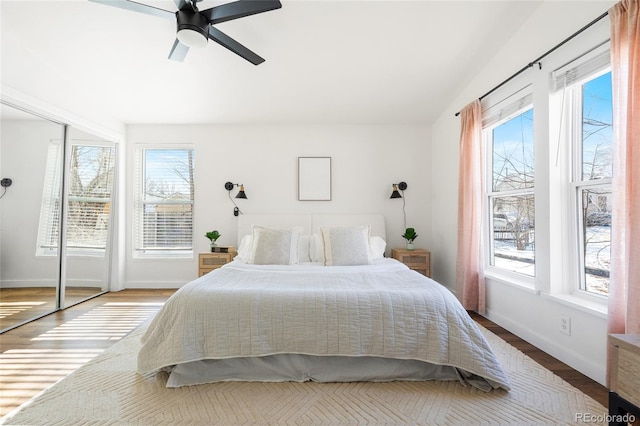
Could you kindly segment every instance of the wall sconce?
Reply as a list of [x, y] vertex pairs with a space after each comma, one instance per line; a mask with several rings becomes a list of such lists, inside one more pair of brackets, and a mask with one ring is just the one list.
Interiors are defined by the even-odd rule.
[[231, 197], [231, 192], [236, 185], [240, 188], [238, 192], [235, 197], [239, 199], [247, 199], [244, 188], [244, 185], [230, 182], [226, 182], [224, 186], [228, 193], [229, 198], [235, 206], [233, 213], [235, 217], [242, 213], [236, 204]]
[[[401, 182], [396, 184], [392, 184], [393, 190], [390, 199], [400, 198], [404, 198], [403, 197], [404, 192], [403, 191], [407, 189], [407, 185], [406, 182], [402, 181]], [[398, 190], [402, 191], [403, 192], [402, 196]]]

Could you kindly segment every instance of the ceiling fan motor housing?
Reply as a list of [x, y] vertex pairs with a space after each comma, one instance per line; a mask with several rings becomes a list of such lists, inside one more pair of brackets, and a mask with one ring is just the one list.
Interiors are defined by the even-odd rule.
[[[206, 17], [197, 12], [179, 10], [176, 12], [178, 39], [184, 44], [190, 47], [203, 47], [207, 44], [209, 31], [209, 22]], [[201, 38], [192, 32], [194, 32], [203, 37]]]

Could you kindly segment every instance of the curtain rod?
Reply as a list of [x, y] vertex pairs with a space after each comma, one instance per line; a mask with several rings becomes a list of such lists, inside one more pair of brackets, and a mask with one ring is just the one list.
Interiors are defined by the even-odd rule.
[[[604, 18], [608, 15], [608, 11], [602, 14], [592, 21], [587, 24], [555, 46], [525, 66], [483, 95], [478, 98], [481, 100], [489, 95], [516, 77], [528, 69], [537, 64], [541, 70], [542, 66], [541, 60], [562, 46], [583, 32]], [[454, 116], [459, 116], [461, 112], [457, 112]]]

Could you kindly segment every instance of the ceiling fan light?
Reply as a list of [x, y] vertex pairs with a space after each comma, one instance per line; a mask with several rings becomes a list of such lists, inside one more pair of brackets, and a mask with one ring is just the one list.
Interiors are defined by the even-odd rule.
[[189, 28], [182, 28], [177, 33], [177, 37], [180, 42], [185, 45], [191, 48], [202, 48], [206, 46], [208, 41], [208, 38], [204, 36], [199, 32], [193, 29]]

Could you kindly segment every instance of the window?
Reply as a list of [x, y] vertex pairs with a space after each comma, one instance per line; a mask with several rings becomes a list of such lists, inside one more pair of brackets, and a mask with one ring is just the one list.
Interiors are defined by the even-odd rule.
[[135, 247], [138, 254], [169, 256], [191, 254], [193, 247], [193, 235], [194, 165], [194, 151], [190, 148], [139, 148], [137, 152], [138, 174], [138, 198], [136, 204], [136, 231]]
[[[107, 245], [109, 213], [111, 205], [115, 159], [115, 148], [108, 146], [85, 145], [71, 141], [69, 169], [69, 181], [66, 231], [68, 254], [73, 255], [103, 255]], [[39, 230], [38, 255], [57, 255], [61, 207], [61, 189], [62, 145], [61, 141], [52, 141], [49, 146]]]
[[611, 215], [612, 144], [612, 97], [611, 72], [604, 72], [589, 76], [585, 81], [577, 83], [568, 88], [569, 94], [574, 101], [568, 115], [573, 121], [576, 130], [573, 134], [572, 165], [572, 179], [571, 190], [576, 201], [575, 224], [577, 229], [578, 245], [578, 262], [580, 273], [579, 289], [591, 294], [608, 295], [610, 263]]
[[490, 241], [489, 264], [504, 271], [517, 273], [533, 277], [535, 273], [535, 224], [534, 169], [533, 110], [531, 106], [531, 95], [515, 100], [507, 100], [503, 108], [493, 112], [499, 105], [487, 109], [483, 121], [484, 144], [487, 148], [488, 166], [486, 196], [490, 220], [486, 224]]

